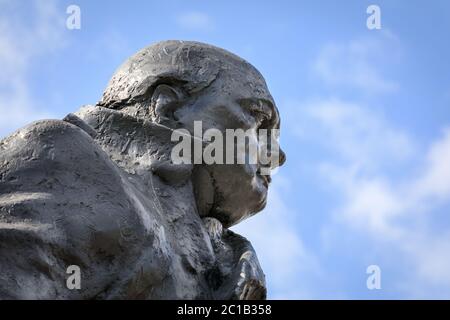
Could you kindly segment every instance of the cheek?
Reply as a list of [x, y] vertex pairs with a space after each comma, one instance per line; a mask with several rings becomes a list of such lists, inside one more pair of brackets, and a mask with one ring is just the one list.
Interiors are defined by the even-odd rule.
[[253, 190], [259, 182], [257, 179], [256, 170], [257, 172], [257, 166], [253, 165], [230, 165], [224, 164], [222, 165], [215, 165], [213, 169], [212, 168], [213, 175], [216, 181], [216, 185], [220, 187], [220, 185], [234, 193], [237, 190]]
[[208, 119], [216, 125], [218, 129], [243, 129], [245, 130], [250, 129], [256, 126], [254, 119], [248, 113], [243, 111], [240, 105], [233, 103], [229, 103], [227, 104], [217, 104], [213, 106], [209, 106], [207, 109]]
[[[236, 164], [245, 164], [245, 168], [246, 167], [253, 169], [258, 163], [258, 157], [260, 148], [255, 128], [244, 131], [234, 131], [235, 135], [239, 136], [236, 140], [232, 134], [225, 134], [225, 148], [226, 150], [234, 148], [234, 158]], [[254, 170], [249, 170], [252, 172]]]

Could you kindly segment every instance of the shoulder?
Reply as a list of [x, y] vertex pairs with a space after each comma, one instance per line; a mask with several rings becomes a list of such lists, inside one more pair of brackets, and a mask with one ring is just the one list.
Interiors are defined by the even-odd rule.
[[42, 120], [36, 121], [28, 125], [23, 128], [18, 130], [14, 135], [18, 136], [24, 139], [33, 140], [39, 140], [45, 138], [49, 138], [54, 139], [76, 137], [82, 139], [89, 139], [89, 135], [83, 130], [77, 126], [66, 121], [62, 120], [56, 120]]
[[0, 156], [6, 153], [21, 150], [35, 149], [34, 152], [48, 145], [60, 142], [64, 142], [62, 146], [67, 146], [66, 142], [77, 141], [82, 143], [93, 144], [94, 142], [92, 138], [85, 131], [74, 125], [62, 120], [39, 120], [19, 129], [4, 139], [0, 140]]

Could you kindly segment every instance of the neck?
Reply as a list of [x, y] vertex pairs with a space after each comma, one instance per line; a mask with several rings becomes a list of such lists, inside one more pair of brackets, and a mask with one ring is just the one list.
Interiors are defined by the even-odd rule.
[[191, 179], [192, 165], [173, 165], [170, 158], [172, 148], [174, 147], [175, 143], [171, 141], [172, 129], [163, 125], [159, 124], [115, 110], [97, 106], [87, 106], [80, 109], [75, 115], [95, 131], [95, 140], [118, 166], [127, 172], [134, 175], [136, 174], [145, 179], [148, 172], [152, 172], [158, 176], [167, 184], [173, 186], [179, 186]]

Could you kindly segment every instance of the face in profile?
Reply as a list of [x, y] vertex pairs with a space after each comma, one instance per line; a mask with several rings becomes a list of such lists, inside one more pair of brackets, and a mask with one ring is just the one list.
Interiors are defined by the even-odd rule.
[[[261, 75], [254, 67], [240, 58], [222, 49], [197, 42], [166, 41], [158, 43], [143, 50], [123, 64], [113, 77], [99, 105], [119, 109], [129, 114], [161, 124], [172, 129], [187, 129], [188, 135], [195, 136], [194, 124], [201, 121], [203, 133], [212, 128], [223, 133], [223, 137], [227, 137], [226, 131], [240, 129], [246, 132], [246, 138], [249, 145], [257, 145], [257, 161], [252, 161], [255, 149], [239, 146], [233, 161], [220, 164], [216, 163], [195, 163], [192, 180], [199, 212], [202, 217], [211, 216], [216, 218], [228, 227], [260, 211], [265, 207], [270, 179], [270, 170], [284, 163], [284, 153], [278, 148], [278, 140], [270, 133], [279, 129], [279, 115], [273, 100]], [[270, 159], [278, 159], [270, 162], [259, 160], [267, 159], [266, 150], [271, 150]], [[271, 138], [261, 139], [261, 130], [265, 130]], [[224, 146], [236, 143], [225, 138]], [[243, 154], [246, 161], [240, 162], [236, 157]], [[223, 149], [223, 155], [226, 159], [230, 152]]]
[[[200, 94], [187, 101], [173, 113], [173, 117], [185, 128], [194, 133], [194, 121], [201, 121], [204, 132], [210, 129], [216, 129], [222, 132], [224, 137], [223, 152], [223, 159], [227, 157], [226, 145], [239, 143], [235, 140], [228, 140], [226, 131], [240, 129], [246, 132], [247, 143], [244, 148], [236, 146], [234, 150], [234, 160], [231, 164], [224, 160], [222, 164], [195, 164], [193, 181], [199, 210], [201, 215], [215, 217], [228, 227], [262, 210], [266, 204], [268, 189], [271, 179], [269, 170], [283, 164], [285, 157], [278, 144], [278, 137], [271, 139], [270, 132], [279, 130], [279, 120], [278, 111], [262, 77], [255, 69], [247, 65], [243, 66], [237, 65], [236, 69], [232, 69], [218, 77], [209, 87]], [[272, 150], [271, 158], [277, 160], [270, 163], [259, 161], [268, 157], [262, 153]], [[252, 157], [250, 145], [257, 146], [257, 161], [251, 161]], [[237, 157], [241, 155], [238, 150], [244, 153], [244, 163], [238, 161]], [[265, 139], [261, 139], [261, 131], [270, 135]]]

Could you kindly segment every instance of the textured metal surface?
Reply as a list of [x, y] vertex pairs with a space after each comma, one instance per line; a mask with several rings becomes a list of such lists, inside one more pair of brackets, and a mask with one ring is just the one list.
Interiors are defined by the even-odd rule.
[[[113, 77], [100, 102], [94, 106], [87, 106], [61, 120], [43, 120], [31, 124], [0, 141], [0, 299], [264, 299], [266, 294], [264, 275], [251, 244], [244, 238], [230, 231], [228, 227], [260, 211], [265, 206], [268, 184], [257, 173], [258, 165], [174, 165], [170, 158], [172, 129], [184, 128], [192, 131], [192, 122], [201, 120], [206, 128], [257, 128], [260, 124], [249, 115], [241, 101], [265, 101], [273, 111], [265, 126], [269, 128], [279, 128], [278, 113], [263, 78], [255, 68], [240, 58], [219, 48], [195, 42], [166, 41], [151, 46], [139, 52], [122, 65]], [[78, 265], [81, 271], [81, 289], [71, 291], [66, 285], [68, 265]]]

